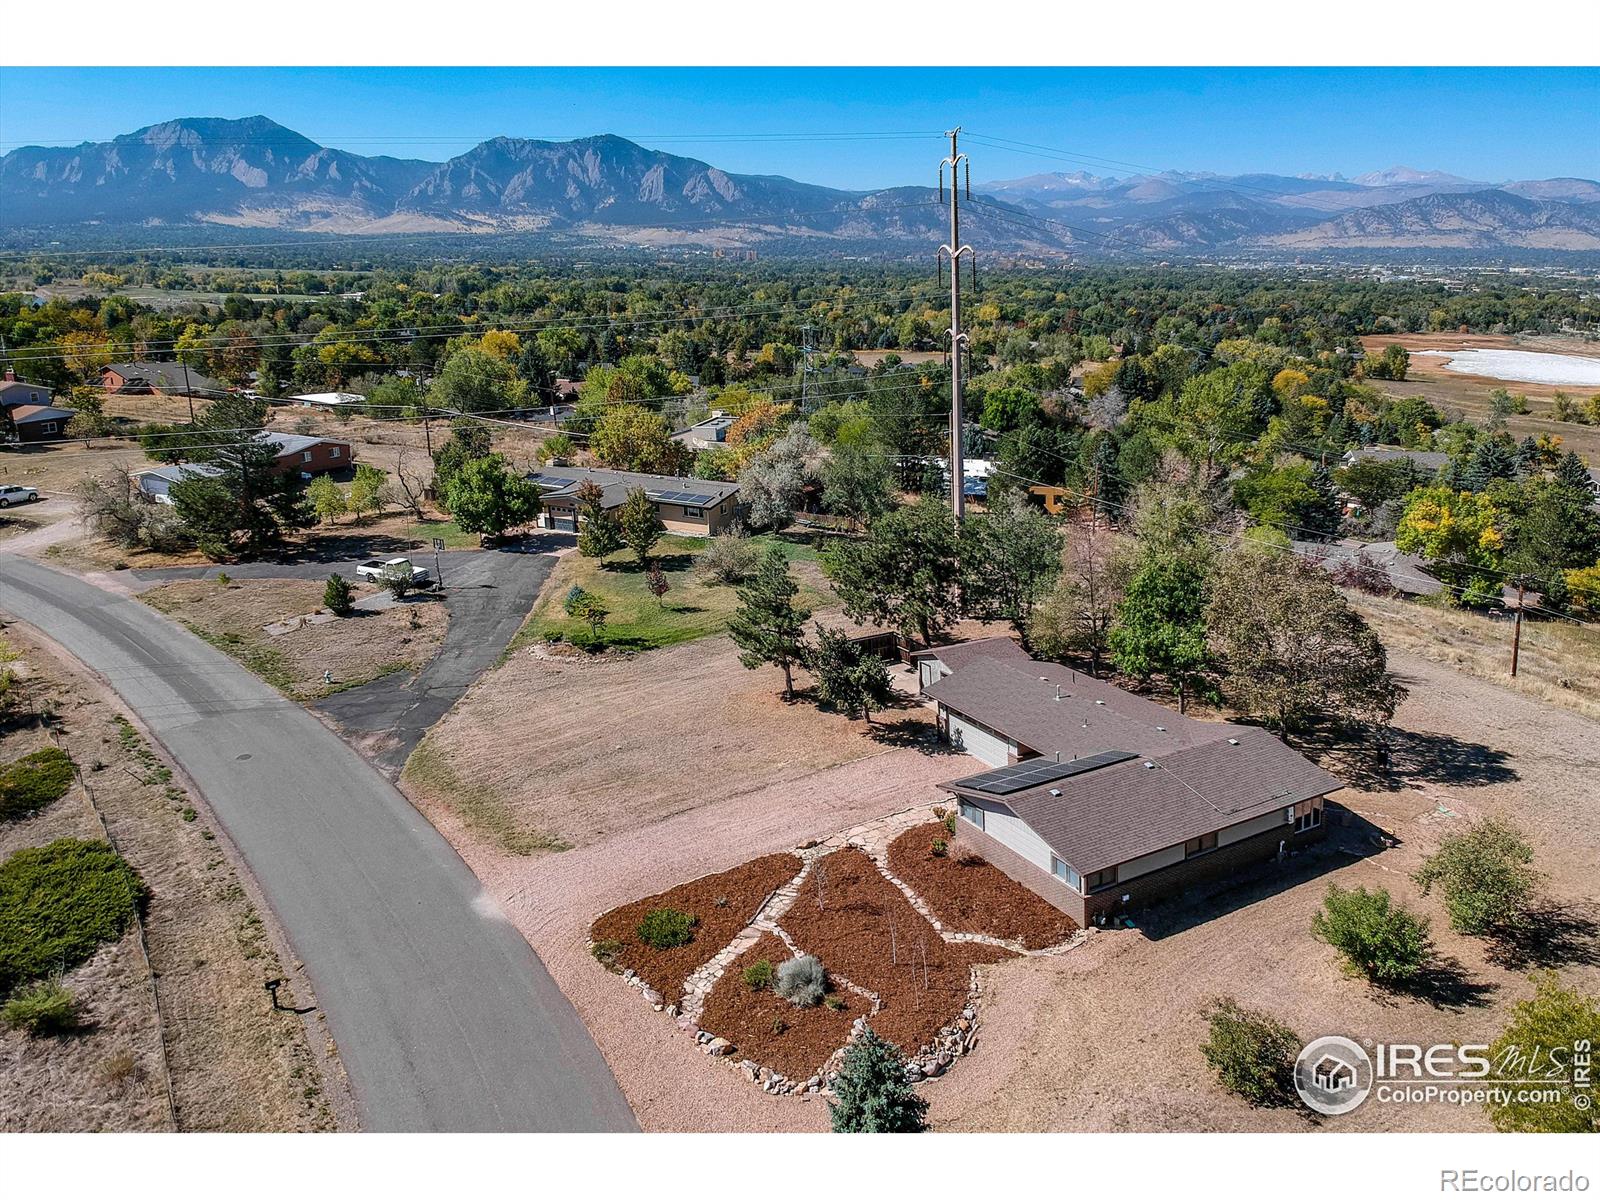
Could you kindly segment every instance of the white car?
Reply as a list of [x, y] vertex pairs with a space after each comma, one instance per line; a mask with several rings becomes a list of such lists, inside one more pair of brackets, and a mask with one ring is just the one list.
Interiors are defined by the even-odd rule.
[[427, 588], [431, 586], [431, 575], [425, 568], [416, 566], [409, 558], [398, 557], [388, 560], [370, 560], [358, 566], [356, 572], [358, 576], [375, 582], [382, 582], [387, 575], [394, 573], [406, 574], [414, 588]]
[[0, 485], [0, 508], [5, 508], [17, 504], [37, 501], [39, 497], [36, 490], [28, 487], [8, 485]]

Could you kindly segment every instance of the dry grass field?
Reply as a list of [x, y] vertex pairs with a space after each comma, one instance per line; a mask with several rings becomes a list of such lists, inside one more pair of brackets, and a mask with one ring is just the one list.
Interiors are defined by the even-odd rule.
[[781, 698], [782, 676], [776, 669], [744, 670], [730, 641], [720, 636], [632, 657], [548, 659], [523, 651], [483, 678], [424, 740], [407, 765], [404, 781], [421, 797], [450, 811], [480, 838], [513, 853], [588, 844], [696, 807], [863, 758], [926, 733], [932, 714], [919, 706], [878, 714], [872, 728], [834, 713], [819, 713], [807, 699], [788, 704]]
[[[325, 582], [299, 579], [243, 579], [220, 583], [215, 580], [183, 580], [141, 592], [139, 599], [173, 617], [295, 700], [316, 699], [393, 672], [417, 668], [433, 657], [444, 637], [448, 616], [443, 601], [420, 594], [380, 611], [357, 610], [349, 617], [316, 623], [305, 623], [275, 635], [264, 628], [320, 612]], [[377, 590], [366, 584], [353, 588], [357, 600]], [[333, 673], [332, 685], [322, 682], [325, 669]]]
[[[151, 890], [145, 925], [156, 993], [134, 929], [61, 978], [82, 1007], [83, 1027], [74, 1034], [36, 1038], [0, 1026], [0, 1131], [70, 1131], [203, 1130], [208, 1131], [307, 1131], [333, 1128], [337, 1122], [322, 1070], [329, 1050], [318, 1020], [275, 1009], [264, 983], [286, 976], [264, 913], [256, 906], [204, 814], [198, 812], [163, 760], [120, 715], [111, 694], [54, 655], [19, 626], [11, 625], [4, 637], [21, 655], [22, 683], [0, 725], [0, 760], [8, 761], [53, 743], [33, 712], [54, 712], [52, 723], [88, 781], [27, 818], [0, 822], [0, 858], [63, 837], [102, 839], [97, 806], [114, 843]], [[297, 1004], [292, 982], [279, 992], [286, 1006]]]

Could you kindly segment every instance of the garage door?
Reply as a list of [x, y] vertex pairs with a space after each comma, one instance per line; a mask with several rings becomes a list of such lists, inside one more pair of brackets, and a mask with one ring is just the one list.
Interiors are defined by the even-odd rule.
[[952, 711], [948, 716], [948, 734], [951, 744], [992, 767], [1006, 766], [1009, 760], [1010, 748], [1008, 743], [996, 735], [966, 720]]
[[577, 520], [575, 516], [570, 517], [551, 514], [551, 527], [559, 531], [570, 532], [576, 532]]

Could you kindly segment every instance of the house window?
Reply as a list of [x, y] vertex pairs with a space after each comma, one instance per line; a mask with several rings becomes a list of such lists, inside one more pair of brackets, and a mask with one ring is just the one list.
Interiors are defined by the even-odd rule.
[[55, 434], [58, 430], [58, 426], [56, 422], [45, 422], [42, 427], [43, 434]]
[[1299, 817], [1295, 823], [1295, 833], [1302, 833], [1321, 826], [1323, 819], [1323, 809], [1319, 807], [1310, 810]]
[[695, 507], [685, 507], [683, 511], [686, 517], [700, 518], [704, 516], [703, 508]]
[[1186, 841], [1184, 846], [1185, 858], [1190, 858], [1201, 855], [1217, 848], [1217, 834], [1213, 832]]
[[330, 447], [330, 458], [339, 458], [341, 455], [341, 448], [337, 446]]
[[984, 829], [984, 810], [977, 805], [963, 799], [959, 804], [960, 816], [980, 829]]
[[1090, 874], [1083, 878], [1083, 892], [1088, 893], [1093, 892], [1115, 884], [1117, 880], [1117, 867], [1113, 866]]
[[302, 455], [302, 461], [309, 464], [313, 459], [313, 452], [309, 451], [305, 451]]
[[1078, 873], [1062, 860], [1052, 855], [1051, 862], [1051, 871], [1053, 875], [1075, 890], [1079, 890], [1082, 882]]

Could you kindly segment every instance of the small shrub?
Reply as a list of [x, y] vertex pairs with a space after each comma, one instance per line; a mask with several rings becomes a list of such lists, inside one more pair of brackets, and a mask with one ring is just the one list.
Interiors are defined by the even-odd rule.
[[779, 1018], [775, 1018], [770, 1028], [772, 1034], [776, 1035], [780, 1035], [787, 1031], [789, 1027], [786, 1022]]
[[846, 1002], [843, 997], [835, 993], [827, 993], [822, 1000], [825, 1007], [834, 1012], [841, 1011], [845, 1008]]
[[106, 1082], [117, 1085], [137, 1081], [139, 1072], [137, 1059], [131, 1050], [124, 1050], [110, 1056], [102, 1063], [101, 1073]]
[[777, 968], [774, 989], [777, 994], [799, 1007], [812, 1007], [821, 1002], [826, 990], [826, 974], [820, 961], [814, 955], [804, 955], [786, 961]]
[[1346, 961], [1347, 969], [1380, 984], [1402, 984], [1415, 979], [1432, 953], [1427, 921], [1394, 904], [1388, 892], [1382, 888], [1370, 893], [1363, 886], [1349, 891], [1330, 883], [1323, 909], [1313, 916], [1312, 935], [1337, 949]]
[[597, 961], [608, 970], [614, 973], [619, 971], [618, 961], [624, 948], [623, 942], [616, 939], [603, 939], [591, 945], [591, 952]]
[[58, 747], [48, 747], [19, 758], [0, 770], [0, 819], [18, 818], [39, 810], [65, 794], [72, 782], [73, 770], [70, 757]]
[[771, 989], [774, 979], [774, 970], [769, 960], [762, 959], [745, 968], [743, 972], [743, 981], [750, 990], [759, 991]]
[[119, 939], [135, 918], [147, 894], [139, 875], [105, 842], [62, 838], [43, 846], [18, 851], [0, 865], [0, 995], [21, 983], [73, 968], [91, 956], [101, 943]]
[[1209, 1013], [1210, 1035], [1200, 1049], [1224, 1088], [1256, 1106], [1272, 1106], [1291, 1103], [1294, 1065], [1301, 1046], [1300, 1039], [1292, 1030], [1268, 1015], [1242, 1008], [1233, 999], [1225, 998], [1214, 1002]]
[[934, 838], [931, 844], [931, 854], [935, 857], [941, 858], [946, 856], [948, 849], [948, 844], [946, 840], [942, 838]]
[[636, 932], [641, 941], [655, 949], [669, 949], [689, 944], [693, 939], [693, 929], [699, 922], [693, 915], [671, 908], [662, 908], [649, 911], [638, 926]]
[[349, 615], [353, 611], [352, 586], [340, 575], [334, 572], [326, 582], [322, 605], [335, 615], [342, 617]]
[[225, 572], [219, 572], [216, 581], [220, 587], [225, 588], [229, 586], [232, 582], [232, 578]]
[[956, 836], [956, 814], [950, 813], [944, 817], [942, 823], [948, 836], [952, 838]]
[[197, 819], [197, 812], [191, 807], [186, 806], [181, 810], [179, 815], [184, 822], [190, 823]]
[[734, 533], [725, 533], [715, 536], [696, 562], [697, 572], [706, 583], [735, 586], [743, 583], [753, 576], [761, 564], [763, 556], [760, 547], [751, 542], [747, 536]]
[[945, 820], [947, 813], [946, 807], [941, 806], [934, 806], [932, 812], [935, 819], [941, 823]]
[[55, 980], [37, 982], [20, 988], [0, 1010], [0, 1020], [11, 1029], [25, 1031], [33, 1036], [50, 1036], [70, 1032], [78, 1026], [76, 1004], [71, 992]]

